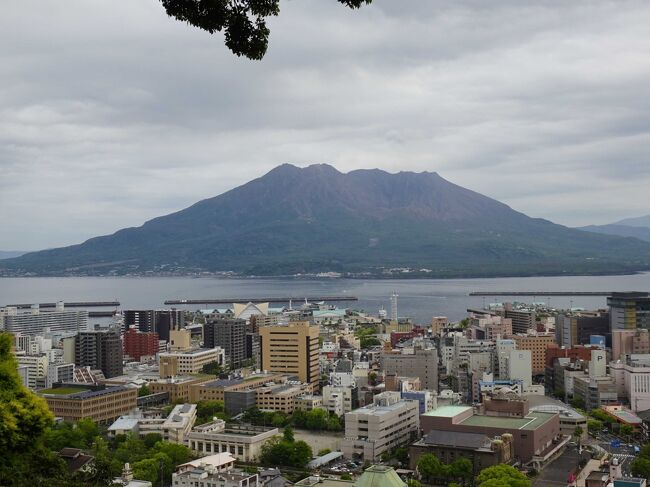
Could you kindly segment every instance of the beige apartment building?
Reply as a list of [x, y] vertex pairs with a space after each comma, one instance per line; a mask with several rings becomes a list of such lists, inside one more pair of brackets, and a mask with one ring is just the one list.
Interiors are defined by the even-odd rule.
[[170, 402], [181, 400], [184, 402], [190, 401], [191, 390], [191, 386], [208, 381], [211, 377], [206, 375], [198, 377], [190, 376], [174, 376], [173, 378], [161, 379], [154, 382], [150, 382], [148, 385], [152, 393], [161, 393], [165, 392], [169, 393], [169, 398]]
[[301, 382], [311, 384], [314, 392], [319, 390], [319, 326], [304, 321], [302, 322], [290, 322], [289, 324], [260, 327], [259, 332], [260, 338], [261, 362], [263, 370], [297, 376]]
[[341, 450], [346, 458], [353, 458], [371, 462], [379, 460], [382, 454], [398, 446], [406, 444], [416, 438], [419, 432], [419, 402], [415, 400], [401, 400], [399, 392], [385, 392], [375, 396], [373, 404], [355, 410], [345, 415], [345, 437], [341, 444]]
[[311, 390], [311, 386], [304, 384], [292, 384], [288, 383], [284, 384], [266, 386], [256, 389], [256, 398], [257, 408], [264, 410], [269, 410], [281, 412], [288, 414], [293, 413], [296, 408], [296, 398], [307, 393]]
[[201, 400], [214, 400], [225, 401], [225, 395], [227, 392], [242, 391], [256, 389], [270, 383], [282, 383], [286, 382], [286, 376], [279, 374], [259, 374], [249, 376], [245, 378], [204, 380], [191, 386], [190, 389], [190, 398], [191, 402], [197, 402]]
[[46, 400], [49, 408], [54, 415], [68, 421], [77, 421], [83, 418], [89, 418], [98, 423], [104, 423], [113, 421], [121, 416], [126, 415], [137, 408], [137, 402], [138, 390], [134, 388], [118, 387], [107, 387], [103, 389], [95, 390], [65, 386], [41, 391], [40, 395]]
[[218, 347], [210, 349], [181, 350], [173, 352], [161, 353], [159, 357], [160, 378], [168, 378], [180, 375], [196, 374], [201, 372], [204, 366], [209, 364], [216, 363], [223, 365], [225, 361], [224, 350]]
[[546, 351], [549, 344], [556, 343], [555, 334], [538, 334], [536, 335], [515, 335], [512, 337], [516, 344], [517, 350], [528, 350], [531, 352], [532, 370], [533, 375], [544, 374], [546, 365]]

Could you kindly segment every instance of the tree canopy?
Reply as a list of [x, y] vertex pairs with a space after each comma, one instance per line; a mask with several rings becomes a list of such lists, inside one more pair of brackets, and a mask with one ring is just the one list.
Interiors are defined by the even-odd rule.
[[[225, 36], [225, 44], [234, 54], [256, 60], [262, 60], [267, 50], [270, 31], [267, 25], [267, 18], [278, 15], [280, 11], [279, 0], [161, 0], [168, 15], [212, 34], [223, 31]], [[365, 4], [370, 4], [373, 0], [336, 0], [340, 3], [352, 9], [356, 9]]]
[[531, 481], [523, 474], [515, 468], [511, 466], [503, 464], [499, 464], [482, 470], [476, 479], [478, 487], [531, 487]]
[[47, 429], [53, 422], [53, 416], [49, 410], [45, 401], [24, 387], [17, 371], [17, 364], [11, 350], [13, 340], [9, 334], [0, 333], [0, 452], [0, 475], [3, 485], [61, 485], [67, 470], [64, 463], [44, 447], [44, 436]]

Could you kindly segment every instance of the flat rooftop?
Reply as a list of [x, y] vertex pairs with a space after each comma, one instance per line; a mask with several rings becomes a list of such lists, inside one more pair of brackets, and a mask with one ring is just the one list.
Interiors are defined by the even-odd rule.
[[495, 428], [527, 430], [532, 431], [537, 429], [552, 419], [556, 413], [536, 412], [530, 412], [525, 418], [516, 418], [500, 416], [494, 416], [474, 415], [463, 421], [459, 424], [470, 426], [489, 427]]
[[457, 415], [473, 409], [471, 406], [449, 405], [446, 406], [442, 406], [435, 409], [427, 412], [422, 415], [424, 416], [442, 417], [451, 418], [457, 416]]

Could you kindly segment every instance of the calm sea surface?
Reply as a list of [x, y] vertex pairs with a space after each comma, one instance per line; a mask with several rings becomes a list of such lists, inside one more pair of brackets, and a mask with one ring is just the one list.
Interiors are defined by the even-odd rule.
[[[605, 306], [605, 297], [544, 298], [540, 297], [469, 297], [468, 292], [476, 291], [650, 291], [650, 273], [621, 276], [580, 276], [437, 280], [359, 280], [337, 279], [228, 279], [206, 278], [92, 278], [0, 278], [0, 305], [6, 304], [62, 301], [96, 301], [119, 300], [124, 308], [161, 308], [165, 299], [245, 298], [267, 296], [350, 295], [359, 297], [359, 302], [340, 304], [373, 313], [382, 307], [390, 310], [390, 295], [394, 290], [398, 295], [399, 316], [410, 316], [418, 322], [429, 322], [433, 315], [447, 316], [453, 320], [463, 319], [468, 307], [481, 307], [485, 304], [510, 300], [525, 302], [545, 302], [555, 307], [571, 307], [595, 308]], [[196, 309], [201, 306], [192, 306], [187, 309]]]

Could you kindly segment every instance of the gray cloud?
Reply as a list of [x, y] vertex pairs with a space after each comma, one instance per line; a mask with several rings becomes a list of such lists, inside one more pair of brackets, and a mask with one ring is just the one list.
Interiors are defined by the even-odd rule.
[[32, 249], [73, 243], [173, 211], [241, 184], [286, 161], [300, 165], [326, 161], [345, 171], [363, 167], [379, 167], [389, 170], [433, 170], [454, 182], [496, 198], [525, 213], [570, 225], [599, 223], [650, 212], [647, 188], [650, 183], [650, 84], [649, 4], [639, 1], [516, 2], [383, 0], [359, 11], [349, 11], [332, 0], [284, 1], [280, 17], [271, 21], [271, 48], [262, 63], [238, 59], [227, 51], [219, 34], [213, 36], [168, 18], [157, 0], [72, 0], [62, 3], [27, 0], [4, 7], [0, 25], [0, 210], [0, 248]]

